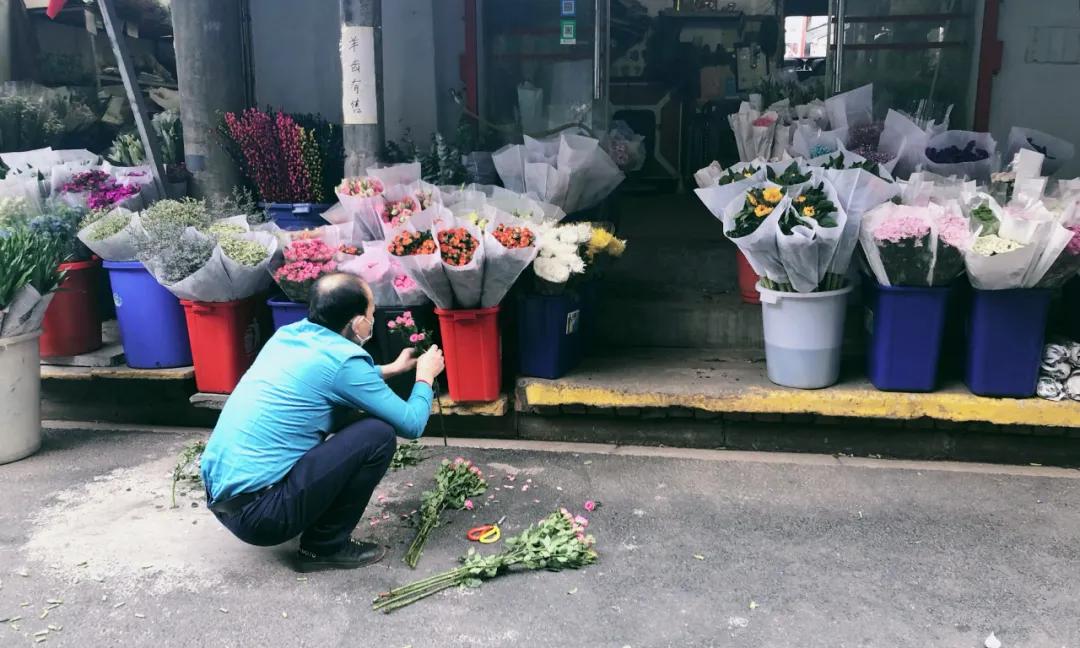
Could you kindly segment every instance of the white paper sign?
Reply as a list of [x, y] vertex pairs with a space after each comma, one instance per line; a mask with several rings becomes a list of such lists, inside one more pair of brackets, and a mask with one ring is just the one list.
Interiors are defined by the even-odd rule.
[[363, 26], [343, 25], [340, 46], [342, 74], [343, 124], [378, 124], [375, 67], [374, 34], [371, 26]]

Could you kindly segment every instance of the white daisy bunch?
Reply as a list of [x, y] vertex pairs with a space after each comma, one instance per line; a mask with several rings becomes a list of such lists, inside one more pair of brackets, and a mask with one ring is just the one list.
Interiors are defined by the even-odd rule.
[[556, 284], [566, 283], [572, 275], [584, 273], [586, 265], [583, 255], [583, 248], [592, 237], [592, 228], [588, 223], [559, 225], [551, 223], [542, 223], [536, 226], [538, 255], [534, 262], [534, 271], [540, 279]]

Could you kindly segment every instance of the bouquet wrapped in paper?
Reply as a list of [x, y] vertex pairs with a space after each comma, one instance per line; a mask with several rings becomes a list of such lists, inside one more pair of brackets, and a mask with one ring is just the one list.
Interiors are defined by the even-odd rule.
[[988, 183], [995, 165], [996, 140], [988, 133], [954, 130], [935, 135], [929, 138], [920, 160], [920, 165], [928, 171], [945, 176], [955, 176], [969, 178]]
[[453, 222], [453, 214], [442, 205], [435, 208], [422, 212], [394, 232], [388, 239], [387, 248], [390, 255], [396, 259], [406, 273], [439, 308], [448, 309], [453, 308], [453, 292], [440, 255], [437, 240], [438, 231]]
[[512, 191], [528, 195], [540, 201], [556, 205], [568, 213], [580, 212], [596, 206], [610, 194], [626, 177], [595, 138], [564, 132], [555, 137], [541, 140], [525, 136], [523, 145], [509, 145], [493, 153], [493, 161], [505, 187]]
[[[354, 178], [346, 178], [336, 187], [335, 192], [342, 207], [342, 211], [330, 216], [335, 219], [342, 222], [353, 220], [357, 222], [364, 240], [372, 241], [385, 239], [384, 219], [390, 210], [383, 195], [389, 190], [394, 190], [392, 200], [400, 200], [410, 193], [400, 187], [415, 185], [420, 182], [421, 172], [420, 162], [382, 167], [367, 168], [367, 175]], [[391, 219], [401, 214], [390, 214]]]
[[890, 109], [887, 114], [879, 140], [879, 149], [882, 153], [897, 158], [892, 172], [899, 177], [907, 177], [915, 171], [922, 162], [922, 157], [930, 138], [944, 132], [947, 128], [947, 118], [942, 123], [918, 120], [900, 111]]
[[741, 181], [753, 179], [760, 181], [766, 180], [767, 164], [764, 160], [759, 159], [749, 162], [742, 162], [734, 164], [726, 168], [722, 167], [719, 162], [714, 161], [707, 166], [695, 172], [694, 176], [697, 186], [702, 189], [714, 186], [721, 186]]
[[800, 124], [795, 130], [790, 151], [792, 155], [806, 159], [812, 164], [817, 163], [827, 156], [839, 151], [844, 144], [848, 136], [848, 128], [840, 128], [828, 131], [821, 130], [812, 126]]
[[823, 165], [823, 175], [834, 188], [840, 204], [857, 230], [863, 214], [883, 203], [893, 199], [899, 193], [899, 188], [886, 167], [841, 147], [839, 151], [831, 156]]
[[391, 256], [397, 257], [405, 271], [439, 308], [485, 308], [498, 305], [520, 275], [536, 257], [535, 235], [529, 223], [489, 205], [469, 205], [459, 202], [454, 207], [457, 213], [441, 205], [422, 213], [394, 234], [388, 246]]
[[364, 242], [362, 254], [339, 260], [337, 270], [361, 277], [371, 288], [377, 307], [391, 307], [417, 304], [421, 302], [405, 301], [395, 288], [396, 275], [394, 269], [394, 264], [384, 241]]
[[303, 303], [308, 301], [311, 288], [318, 279], [327, 274], [333, 273], [338, 269], [335, 257], [337, 250], [318, 238], [302, 238], [291, 241], [282, 251], [282, 263], [272, 265], [272, 277], [290, 300]]
[[782, 290], [805, 293], [821, 290], [834, 290], [843, 287], [848, 261], [843, 262], [842, 267], [834, 267], [835, 257], [844, 235], [847, 218], [836, 197], [835, 190], [818, 175], [814, 180], [794, 188], [790, 195], [790, 201], [777, 222], [777, 246], [790, 286], [778, 286]]
[[[775, 145], [780, 117], [776, 111], [761, 111], [748, 102], [741, 102], [738, 112], [728, 115], [728, 120], [734, 134], [740, 161], [747, 162], [758, 159], [772, 160], [776, 152]], [[781, 140], [787, 139], [785, 135]]]
[[696, 194], [713, 216], [722, 221], [725, 236], [739, 247], [756, 273], [773, 285], [791, 285], [781, 258], [777, 242], [777, 228], [779, 220], [790, 203], [790, 199], [783, 188], [777, 185], [749, 179], [720, 186], [697, 189]]
[[59, 270], [59, 264], [66, 260], [68, 252], [62, 241], [20, 223], [0, 228], [0, 338], [12, 337], [31, 333], [40, 329], [46, 311], [55, 292], [64, 279], [64, 273]]
[[241, 215], [212, 222], [208, 210], [202, 202], [190, 199], [159, 201], [139, 215], [139, 230], [133, 234], [138, 258], [160, 284], [181, 299], [203, 302], [223, 302], [245, 299], [265, 290], [271, 283], [269, 269], [279, 256], [279, 239], [270, 231], [252, 231], [245, 216]]
[[136, 260], [138, 248], [138, 238], [143, 232], [139, 214], [118, 206], [98, 219], [90, 222], [81, 229], [77, 236], [96, 256], [108, 261], [131, 261]]
[[998, 229], [996, 234], [979, 233], [965, 259], [967, 273], [974, 287], [983, 290], [995, 290], [1019, 288], [1056, 287], [1075, 274], [1079, 268], [1073, 265], [1080, 257], [1069, 253], [1077, 234], [1060, 222], [1060, 214], [1055, 215], [1038, 202], [1033, 206], [1002, 209], [997, 215]]
[[824, 106], [831, 128], [836, 129], [851, 129], [871, 123], [873, 119], [873, 84], [867, 84], [855, 89], [834, 95], [824, 101]]
[[974, 240], [968, 221], [955, 203], [944, 206], [933, 203], [923, 206], [898, 205], [886, 203], [867, 213], [863, 220], [860, 241], [869, 266], [879, 285], [919, 287], [947, 285], [965, 271], [964, 255], [969, 251]]
[[53, 194], [72, 206], [92, 210], [98, 210], [122, 207], [133, 210], [142, 208], [141, 185], [134, 183], [123, 184], [112, 175], [100, 168], [69, 167], [64, 164], [53, 168], [52, 182], [53, 186]]
[[1041, 174], [1048, 176], [1053, 175], [1066, 163], [1072, 160], [1075, 155], [1075, 145], [1067, 140], [1033, 129], [1014, 126], [1010, 131], [1008, 139], [1005, 159], [1011, 161], [1020, 150], [1031, 150], [1044, 155], [1044, 160], [1040, 170]]

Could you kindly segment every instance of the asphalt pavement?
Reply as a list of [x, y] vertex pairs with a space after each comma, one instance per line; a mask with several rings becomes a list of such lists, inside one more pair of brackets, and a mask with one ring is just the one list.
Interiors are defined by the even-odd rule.
[[[1080, 647], [1080, 471], [1062, 469], [887, 461], [838, 457], [507, 442], [497, 447], [429, 447], [429, 460], [386, 476], [355, 535], [388, 544], [389, 554], [381, 564], [358, 570], [300, 575], [291, 568], [296, 541], [274, 548], [248, 547], [229, 535], [206, 509], [198, 487], [182, 483], [175, 509], [171, 501], [171, 471], [183, 446], [206, 432], [67, 430], [50, 431], [40, 453], [0, 468], [0, 621], [0, 646], [365, 646], [399, 648], [496, 646], [765, 647], [981, 647], [992, 632], [1006, 647]], [[370, 610], [371, 599], [381, 591], [452, 567], [469, 546], [466, 529], [505, 516], [504, 538], [562, 506], [587, 515], [600, 553], [599, 563], [581, 571], [510, 573], [472, 590], [450, 590], [387, 616]], [[415, 572], [400, 562], [413, 531], [405, 516], [416, 509], [440, 458], [462, 455], [479, 463], [492, 486], [473, 511], [447, 513], [447, 523], [434, 531]], [[601, 503], [591, 514], [582, 510], [587, 499]], [[497, 446], [499, 442], [462, 442], [469, 445]]]

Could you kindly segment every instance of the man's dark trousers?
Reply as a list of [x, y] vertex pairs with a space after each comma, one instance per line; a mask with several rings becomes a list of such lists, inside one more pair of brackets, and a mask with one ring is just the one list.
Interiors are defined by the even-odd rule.
[[322, 555], [331, 554], [344, 546], [362, 516], [375, 488], [385, 474], [396, 448], [395, 432], [390, 425], [378, 419], [366, 419], [347, 426], [302, 456], [285, 478], [233, 513], [215, 513], [220, 521], [242, 541], [259, 546], [278, 545], [300, 534], [300, 548]]

